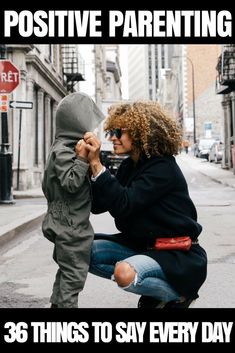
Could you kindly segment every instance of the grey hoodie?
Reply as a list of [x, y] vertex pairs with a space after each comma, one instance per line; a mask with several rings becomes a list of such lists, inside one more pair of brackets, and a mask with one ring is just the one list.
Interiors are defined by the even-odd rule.
[[91, 192], [90, 183], [88, 175], [89, 164], [77, 158], [75, 152], [75, 146], [78, 140], [81, 139], [86, 131], [93, 131], [101, 122], [104, 118], [103, 114], [92, 99], [84, 93], [77, 92], [69, 95], [62, 99], [58, 106], [56, 114], [56, 129], [55, 140], [51, 148], [46, 165], [42, 183], [42, 188], [48, 202], [48, 210], [42, 225], [43, 234], [50, 240], [54, 242], [56, 236], [75, 236], [77, 235], [85, 237], [94, 233], [89, 220], [91, 205]]
[[83, 93], [77, 92], [69, 95], [62, 99], [58, 106], [56, 114], [56, 130], [55, 139], [63, 139], [65, 143], [71, 142], [75, 144], [79, 139], [83, 138], [84, 133], [88, 131], [93, 131], [101, 122], [104, 118], [104, 116], [95, 103], [89, 96]]

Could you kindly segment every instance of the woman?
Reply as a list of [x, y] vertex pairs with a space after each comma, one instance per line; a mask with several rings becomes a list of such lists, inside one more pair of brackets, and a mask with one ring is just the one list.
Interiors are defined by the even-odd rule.
[[[126, 291], [141, 295], [137, 307], [156, 307], [187, 308], [198, 295], [198, 290], [206, 279], [207, 269], [207, 258], [205, 250], [198, 244], [198, 237], [202, 230], [201, 226], [197, 221], [197, 214], [194, 204], [190, 198], [186, 181], [174, 157], [177, 153], [182, 141], [180, 131], [176, 124], [156, 102], [148, 101], [112, 106], [109, 110], [109, 115], [106, 121], [105, 129], [111, 140], [116, 154], [128, 154], [129, 158], [124, 159], [115, 177], [100, 163], [100, 141], [93, 133], [87, 132], [84, 136], [92, 174], [92, 188], [93, 194], [92, 213], [97, 214], [109, 211], [114, 218], [116, 226], [120, 233], [112, 235], [102, 234], [96, 234], [91, 255], [90, 272], [96, 275], [116, 281], [119, 287]], [[175, 237], [189, 235], [192, 240], [192, 245], [189, 251], [175, 250], [155, 250], [154, 245], [157, 238]]]

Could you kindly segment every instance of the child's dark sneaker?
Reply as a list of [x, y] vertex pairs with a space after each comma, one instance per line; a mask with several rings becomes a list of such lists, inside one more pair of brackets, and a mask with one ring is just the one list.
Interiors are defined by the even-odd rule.
[[159, 300], [153, 297], [142, 295], [139, 300], [138, 303], [137, 307], [140, 308], [163, 308], [165, 304], [166, 303]]

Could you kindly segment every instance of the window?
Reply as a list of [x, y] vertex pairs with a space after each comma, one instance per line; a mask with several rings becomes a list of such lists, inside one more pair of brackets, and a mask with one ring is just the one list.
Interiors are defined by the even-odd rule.
[[207, 138], [211, 138], [212, 134], [212, 122], [206, 122], [204, 123], [205, 137]]

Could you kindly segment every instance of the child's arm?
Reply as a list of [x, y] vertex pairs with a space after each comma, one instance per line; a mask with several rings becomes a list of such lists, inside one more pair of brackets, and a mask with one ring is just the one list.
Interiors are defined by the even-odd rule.
[[84, 181], [87, 174], [89, 168], [89, 164], [83, 155], [77, 158], [75, 153], [72, 149], [68, 148], [64, 148], [55, 152], [55, 166], [56, 174], [59, 180], [61, 185], [66, 191], [70, 193], [74, 193], [78, 191], [78, 190], [82, 185]]

